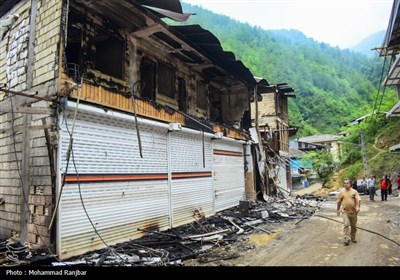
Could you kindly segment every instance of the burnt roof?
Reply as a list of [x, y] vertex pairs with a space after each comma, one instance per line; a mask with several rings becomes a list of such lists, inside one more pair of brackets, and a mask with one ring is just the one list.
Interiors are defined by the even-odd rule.
[[[163, 13], [162, 9], [163, 10], [168, 11], [179, 14], [185, 15], [182, 10], [182, 6], [181, 5], [180, 0], [167, 0], [169, 1], [163, 0], [132, 0], [132, 2], [136, 2], [140, 4], [141, 5], [148, 6], [160, 9], [162, 10], [154, 11], [159, 17], [163, 17], [167, 16], [169, 17], [173, 17], [173, 14], [170, 14], [166, 12], [167, 14]], [[2, 16], [7, 12], [9, 11], [12, 6], [13, 6], [22, 0], [0, 0], [0, 16]]]
[[[220, 69], [224, 70], [229, 75], [233, 75], [232, 79], [236, 79], [243, 82], [249, 86], [254, 86], [256, 82], [250, 71], [241, 61], [236, 59], [234, 53], [228, 51], [224, 51], [218, 38], [209, 31], [203, 28], [199, 25], [187, 25], [185, 26], [164, 26], [171, 32], [204, 56], [211, 60], [215, 66], [207, 67], [203, 69], [204, 74], [213, 77], [222, 77], [227, 74], [222, 73]], [[133, 4], [138, 4], [142, 6], [146, 6], [153, 7], [174, 13], [185, 15], [182, 11], [182, 7], [179, 0], [127, 0]], [[105, 5], [93, 0], [88, 1], [78, 0], [76, 1], [103, 13], [112, 12], [117, 15], [119, 9], [129, 10], [129, 6], [122, 5], [121, 2], [105, 2]], [[188, 60], [195, 64], [200, 64], [204, 63], [203, 59], [190, 50], [185, 49], [181, 49], [179, 56]], [[175, 49], [180, 49], [179, 43], [172, 38], [168, 38], [168, 35], [160, 32], [153, 35], [165, 42]], [[0, 0], [0, 10], [3, 14], [20, 0]], [[167, 16], [155, 12], [161, 10], [155, 10], [147, 9], [161, 17]]]
[[170, 26], [170, 31], [175, 31], [176, 35], [196, 49], [200, 51], [217, 65], [229, 73], [235, 75], [237, 79], [242, 81], [251, 86], [254, 86], [256, 82], [250, 71], [240, 60], [236, 60], [234, 53], [228, 51], [224, 51], [218, 38], [209, 31], [196, 24], [197, 25], [174, 26]]

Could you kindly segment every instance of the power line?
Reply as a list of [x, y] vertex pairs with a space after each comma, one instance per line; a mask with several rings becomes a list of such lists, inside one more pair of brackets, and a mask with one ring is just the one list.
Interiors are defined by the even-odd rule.
[[378, 101], [381, 88], [384, 72], [386, 66], [386, 62], [387, 58], [385, 55], [384, 59], [384, 63], [383, 64], [379, 82], [377, 95], [375, 100], [372, 112], [372, 116], [371, 119], [374, 119], [374, 115], [376, 107]]

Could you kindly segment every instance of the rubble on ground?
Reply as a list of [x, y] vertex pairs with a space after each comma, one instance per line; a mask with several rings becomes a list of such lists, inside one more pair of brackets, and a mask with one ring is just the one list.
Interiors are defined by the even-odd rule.
[[[58, 261], [54, 256], [33, 252], [28, 254], [25, 247], [1, 243], [5, 253], [0, 256], [0, 266], [9, 266], [21, 264], [28, 264], [51, 266], [164, 266], [180, 266], [186, 259], [195, 259], [200, 263], [207, 263], [219, 260], [226, 260], [239, 257], [244, 251], [250, 250], [255, 246], [250, 243], [244, 243], [248, 238], [249, 234], [272, 234], [287, 221], [309, 219], [325, 200], [321, 197], [308, 194], [296, 197], [280, 198], [267, 197], [267, 202], [255, 202], [241, 201], [238, 206], [219, 212], [215, 215], [205, 218], [200, 209], [193, 213], [193, 222], [165, 231], [161, 232], [156, 229], [137, 229], [148, 233], [144, 237], [112, 246], [63, 261]], [[215, 248], [225, 248], [222, 253], [210, 254]], [[17, 255], [21, 251], [23, 255]]]

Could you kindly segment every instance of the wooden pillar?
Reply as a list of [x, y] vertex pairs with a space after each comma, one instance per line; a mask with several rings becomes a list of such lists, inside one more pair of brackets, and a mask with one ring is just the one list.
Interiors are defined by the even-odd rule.
[[253, 159], [251, 149], [251, 145], [247, 143], [244, 147], [245, 157], [245, 190], [246, 200], [249, 201], [255, 201], [256, 199], [255, 183], [254, 178], [254, 174]]
[[29, 199], [30, 175], [29, 170], [30, 172], [30, 133], [29, 128], [31, 121], [31, 114], [25, 114], [23, 118], [24, 122], [24, 130], [22, 134], [22, 138], [21, 142], [22, 146], [21, 155], [21, 175], [22, 179], [21, 194], [21, 198], [20, 202], [21, 208], [20, 231], [20, 241], [22, 244], [27, 241], [28, 234], [29, 212]]

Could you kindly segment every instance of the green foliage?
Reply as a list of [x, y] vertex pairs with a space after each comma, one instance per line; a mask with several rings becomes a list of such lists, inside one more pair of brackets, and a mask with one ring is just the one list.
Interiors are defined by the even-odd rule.
[[387, 174], [400, 174], [400, 152], [392, 153], [394, 152], [385, 152], [380, 154], [378, 155], [380, 156], [372, 157], [368, 162], [368, 170], [370, 174], [374, 174], [376, 176], [377, 180], [381, 179], [382, 175]]
[[368, 175], [375, 174], [378, 181], [383, 174], [391, 174], [395, 173], [400, 174], [400, 152], [389, 152], [389, 147], [399, 143], [400, 139], [400, 118], [386, 118], [386, 114], [377, 114], [365, 118], [360, 124], [346, 127], [343, 129], [348, 135], [341, 140], [342, 163], [344, 168], [344, 176], [351, 178], [354, 177], [360, 178], [364, 176], [363, 161], [362, 161], [360, 141], [360, 134], [361, 128], [364, 132], [364, 137], [366, 146], [367, 168]]
[[[347, 168], [346, 169], [343, 174], [344, 176], [344, 178], [351, 178], [349, 179], [356, 178], [360, 178], [360, 173], [362, 172], [363, 168], [362, 162], [358, 162], [352, 165], [351, 165]], [[361, 178], [363, 176], [362, 174]]]
[[335, 166], [333, 158], [331, 153], [325, 150], [318, 150], [320, 151], [315, 151], [307, 153], [303, 158], [303, 160], [312, 162], [313, 168], [317, 173], [318, 177], [322, 180], [322, 185], [325, 186], [328, 181], [333, 173]]
[[337, 47], [332, 47], [325, 43], [317, 42], [296, 30], [263, 30], [262, 28], [239, 22], [223, 15], [217, 15], [209, 11], [198, 7], [183, 3], [183, 7], [185, 11], [197, 13], [184, 24], [199, 24], [204, 28], [210, 30], [220, 40], [224, 50], [233, 52], [250, 70], [256, 76], [266, 78], [270, 84], [285, 82], [295, 90], [296, 98], [289, 101], [289, 108], [290, 124], [300, 127], [298, 137], [320, 133], [337, 134], [342, 126], [357, 118], [373, 111], [387, 110], [396, 103], [396, 92], [387, 88], [381, 103], [382, 88], [378, 96], [378, 87], [381, 81], [381, 77], [383, 63], [383, 58], [377, 56], [369, 57], [362, 54], [353, 52], [348, 49], [342, 50]]

